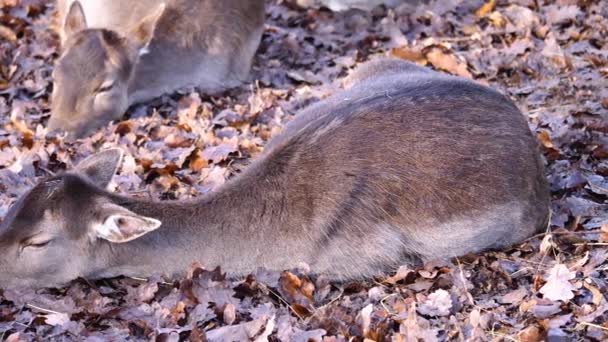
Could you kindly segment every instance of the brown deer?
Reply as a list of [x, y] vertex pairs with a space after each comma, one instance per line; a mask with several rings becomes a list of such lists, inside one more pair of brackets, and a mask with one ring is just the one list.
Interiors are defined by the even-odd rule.
[[120, 118], [131, 104], [148, 100], [184, 87], [195, 87], [204, 92], [215, 92], [236, 86], [247, 78], [254, 54], [258, 47], [263, 30], [265, 12], [263, 0], [139, 0], [133, 1], [111, 0], [60, 0], [58, 5], [61, 24], [62, 52], [56, 63], [53, 74], [53, 88], [51, 117], [48, 124], [49, 131], [66, 131], [76, 137], [80, 137], [112, 121]]
[[119, 195], [105, 190], [120, 162], [121, 150], [107, 150], [89, 157], [70, 172], [42, 181], [13, 205], [0, 227], [0, 286], [49, 286], [61, 284], [77, 277], [145, 276], [159, 271], [168, 276], [177, 276], [196, 260], [210, 268], [220, 264], [230, 277], [242, 276], [260, 266], [275, 270], [289, 269], [305, 261], [314, 273], [340, 280], [380, 276], [404, 264], [415, 264], [436, 258], [447, 258], [473, 252], [508, 247], [547, 227], [549, 212], [549, 191], [536, 142], [523, 115], [511, 101], [496, 91], [470, 81], [434, 72], [397, 60], [379, 60], [363, 66], [347, 80], [347, 89], [302, 111], [241, 174], [237, 175], [216, 190], [190, 201], [152, 201]]

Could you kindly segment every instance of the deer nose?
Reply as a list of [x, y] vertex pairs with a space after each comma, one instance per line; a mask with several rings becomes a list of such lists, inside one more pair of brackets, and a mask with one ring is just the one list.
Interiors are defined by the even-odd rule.
[[65, 130], [65, 126], [62, 122], [61, 120], [53, 119], [55, 118], [51, 117], [48, 122], [47, 125], [47, 132], [45, 138], [48, 140], [52, 140], [57, 138], [62, 135], [62, 134]]
[[83, 134], [83, 130], [81, 126], [78, 122], [74, 121], [70, 121], [63, 118], [59, 118], [51, 116], [47, 124], [47, 130], [46, 139], [55, 139], [60, 137], [67, 138], [80, 138]]
[[47, 124], [47, 130], [49, 133], [52, 132], [56, 132], [62, 129], [64, 125], [63, 120], [59, 119], [57, 119], [55, 115], [51, 114], [51, 116], [48, 121]]

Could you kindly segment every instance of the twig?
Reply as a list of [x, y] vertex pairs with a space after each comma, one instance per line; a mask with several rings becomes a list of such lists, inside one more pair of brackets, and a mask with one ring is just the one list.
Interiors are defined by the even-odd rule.
[[[554, 231], [550, 233], [553, 235], [562, 235], [571, 234], [575, 235], [596, 234], [600, 234], [603, 232], [599, 229], [593, 229], [595, 230], [579, 231]], [[542, 233], [536, 234], [524, 240], [524, 243], [546, 235], [546, 231]]]
[[536, 261], [528, 260], [524, 258], [518, 257], [508, 256], [504, 259], [509, 260], [511, 260], [534, 265], [538, 265], [539, 267], [543, 267], [547, 268], [550, 266], [549, 265], [542, 263], [543, 259], [541, 259], [541, 262]]
[[[146, 282], [146, 284], [149, 280], [150, 279], [140, 277], [136, 277], [130, 276], [126, 278], [129, 278], [137, 281]], [[159, 284], [168, 286], [172, 286], [175, 284], [167, 282], [161, 280], [157, 282]]]
[[311, 316], [305, 319], [306, 323], [307, 322], [313, 317], [316, 316], [318, 312], [319, 312], [324, 308], [332, 304], [341, 298], [344, 292], [344, 289], [340, 288], [340, 293], [334, 298], [327, 303], [316, 309]]
[[579, 325], [588, 326], [592, 327], [606, 331], [608, 331], [608, 328], [603, 326], [591, 323], [583, 322], [578, 324]]
[[50, 176], [55, 176], [56, 174], [56, 173], [44, 167], [40, 166], [38, 166], [38, 168], [44, 171]]
[[569, 231], [571, 230], [565, 231], [557, 231], [551, 232], [551, 234], [556, 235], [561, 235], [572, 234], [576, 235], [593, 234], [601, 234], [603, 233], [600, 228], [596, 228], [596, 229], [583, 230], [579, 231]]
[[467, 298], [472, 306], [476, 306], [473, 297], [466, 287], [466, 279], [464, 276], [464, 274], [461, 262], [460, 262], [459, 258], [456, 258], [456, 259], [460, 273], [460, 277], [464, 291], [467, 296]]
[[25, 306], [31, 309], [35, 310], [48, 314], [65, 314], [60, 312], [47, 309], [43, 308], [30, 304], [26, 303]]
[[533, 268], [528, 267], [524, 267], [508, 275], [511, 277], [512, 277], [519, 273], [527, 271], [529, 271]]
[[590, 242], [588, 243], [575, 243], [572, 245], [577, 246], [608, 246], [608, 243], [596, 242]]
[[399, 295], [399, 293], [394, 293], [387, 295], [381, 299], [380, 303], [383, 308], [390, 316], [394, 315], [389, 309], [386, 305], [384, 301], [389, 298], [395, 296]]
[[275, 292], [269, 287], [262, 283], [258, 283], [263, 286], [264, 286], [264, 288], [274, 295], [282, 302], [286, 305], [287, 305], [290, 310], [301, 320], [304, 321], [305, 319], [298, 313], [293, 308], [289, 302], [288, 302], [279, 294]]
[[[0, 336], [0, 341], [4, 341], [4, 338], [6, 334], [6, 332], [13, 328], [15, 325], [19, 325], [25, 327], [25, 329], [28, 329], [30, 327], [34, 320], [34, 317], [31, 317], [27, 325], [16, 321], [13, 321], [11, 324], [11, 328], [4, 330]], [[25, 307], [26, 306], [21, 306], [17, 314], [18, 315], [22, 313]]]

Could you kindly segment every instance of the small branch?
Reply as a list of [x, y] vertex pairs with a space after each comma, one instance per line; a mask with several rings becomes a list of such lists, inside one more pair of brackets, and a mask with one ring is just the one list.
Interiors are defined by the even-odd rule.
[[304, 317], [303, 317], [292, 308], [291, 304], [284, 299], [281, 295], [275, 292], [269, 287], [262, 283], [259, 283], [259, 284], [264, 286], [264, 288], [274, 295], [282, 302], [286, 305], [287, 305], [290, 310], [301, 320], [303, 321], [305, 320]]
[[474, 301], [473, 297], [466, 287], [466, 280], [461, 262], [460, 262], [459, 258], [456, 258], [457, 263], [458, 265], [460, 278], [462, 283], [463, 289], [462, 289], [464, 292], [471, 305], [475, 307], [476, 305]]
[[385, 302], [385, 300], [391, 297], [399, 295], [398, 293], [394, 293], [387, 295], [381, 299], [380, 303], [383, 308], [387, 313], [389, 316], [393, 316], [395, 314], [393, 313], [392, 313], [386, 305]]
[[602, 330], [607, 331], [608, 331], [608, 328], [603, 326], [591, 323], [583, 322], [578, 324], [579, 325], [588, 326]]
[[[150, 280], [146, 278], [138, 277], [131, 276], [126, 278], [132, 279], [138, 281], [147, 283]], [[167, 286], [172, 286], [175, 284], [167, 282], [163, 280], [161, 280], [156, 283]]]
[[315, 312], [309, 317], [305, 319], [305, 323], [306, 322], [310, 321], [311, 318], [316, 316], [322, 309], [332, 304], [341, 298], [344, 292], [344, 291], [341, 287], [340, 289], [340, 293], [334, 298], [324, 305], [323, 305], [315, 310]]
[[[575, 235], [596, 234], [600, 234], [603, 232], [599, 229], [592, 229], [594, 230], [576, 231], [557, 231], [549, 232], [553, 235], [566, 235], [571, 234]], [[542, 237], [547, 234], [547, 232], [543, 232], [532, 236], [523, 241], [528, 242], [537, 238]]]
[[42, 312], [42, 313], [51, 314], [59, 314], [57, 315], [64, 314], [64, 313], [59, 312], [48, 309], [43, 308], [30, 304], [27, 303], [24, 305], [30, 309], [31, 309]]

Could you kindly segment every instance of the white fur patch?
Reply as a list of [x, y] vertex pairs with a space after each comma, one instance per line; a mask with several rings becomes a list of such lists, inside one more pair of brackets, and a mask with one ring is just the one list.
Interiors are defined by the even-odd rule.
[[143, 56], [149, 53], [150, 52], [149, 48], [149, 44], [146, 44], [145, 46], [140, 49], [139, 48], [138, 55], [139, 57]]

